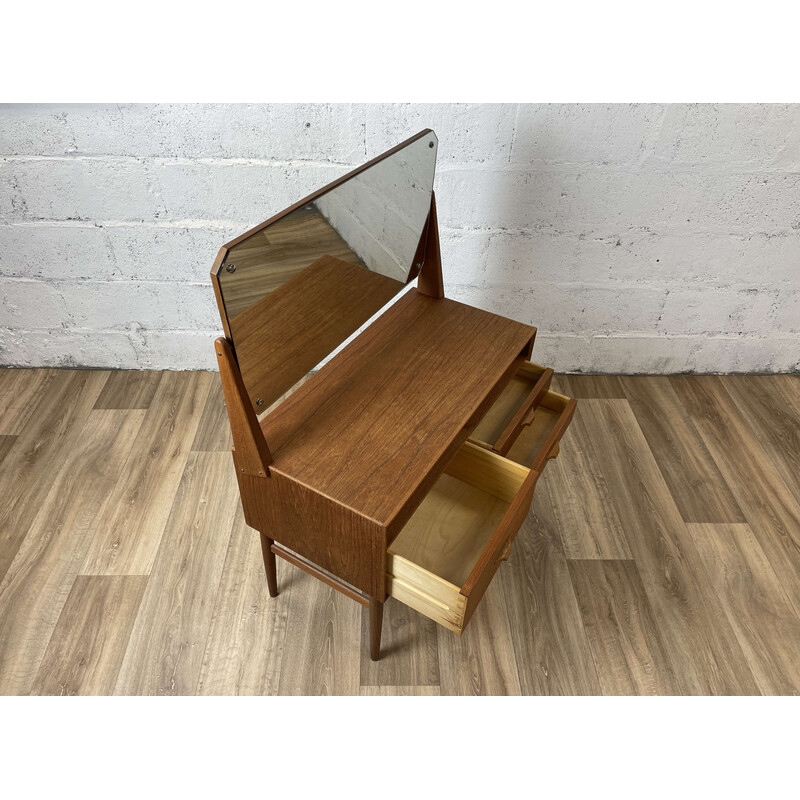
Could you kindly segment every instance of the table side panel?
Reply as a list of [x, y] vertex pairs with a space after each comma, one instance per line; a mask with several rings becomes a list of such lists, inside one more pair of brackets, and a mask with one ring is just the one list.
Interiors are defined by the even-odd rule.
[[386, 531], [374, 522], [285, 476], [272, 472], [268, 478], [253, 477], [237, 472], [245, 520], [248, 525], [374, 598], [383, 601], [386, 595], [384, 578], [386, 551]]

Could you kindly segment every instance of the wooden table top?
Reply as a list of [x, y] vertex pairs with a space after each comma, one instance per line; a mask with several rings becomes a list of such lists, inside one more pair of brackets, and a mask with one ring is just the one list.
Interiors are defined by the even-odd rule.
[[470, 420], [535, 334], [535, 328], [447, 299], [434, 299], [411, 290], [317, 373], [260, 422], [274, 460], [269, 469], [297, 480], [387, 528], [411, 505], [428, 475], [442, 469], [457, 444], [469, 435]]

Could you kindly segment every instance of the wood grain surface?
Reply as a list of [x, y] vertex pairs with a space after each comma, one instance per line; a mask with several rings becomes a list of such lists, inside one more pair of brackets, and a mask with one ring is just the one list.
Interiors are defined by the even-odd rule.
[[15, 435], [22, 431], [25, 425], [36, 409], [39, 402], [50, 389], [55, 381], [56, 387], [64, 377], [64, 373], [58, 370], [38, 369], [2, 369], [0, 373], [0, 435]]
[[144, 411], [94, 410], [88, 416], [80, 436], [51, 482], [16, 556], [0, 586], [0, 693], [26, 693], [30, 689], [54, 628], [93, 538], [98, 535], [97, 521], [114, 488], [124, 475], [124, 468], [143, 420]]
[[286, 642], [281, 663], [278, 693], [282, 695], [353, 695], [358, 693], [360, 685], [361, 645], [361, 616], [363, 607], [327, 585], [300, 570], [292, 572], [291, 594], [286, 602], [287, 616]]
[[231, 335], [242, 377], [250, 399], [254, 406], [260, 398], [263, 409], [270, 405], [334, 350], [403, 288], [401, 282], [325, 254], [309, 266], [230, 321]]
[[4, 459], [8, 454], [12, 448], [15, 442], [17, 437], [10, 435], [0, 435], [0, 466]]
[[149, 574], [170, 510], [203, 410], [211, 382], [219, 378], [208, 373], [164, 372], [145, 417], [121, 479], [115, 485], [98, 526], [98, 534], [92, 541], [83, 570], [84, 574]]
[[295, 571], [279, 559], [277, 567], [281, 590], [281, 602], [271, 602], [265, 577], [259, 535], [246, 525], [240, 507], [236, 512], [213, 613], [198, 684], [198, 695], [277, 695], [286, 634], [287, 608]]
[[773, 569], [751, 528], [745, 524], [689, 524], [689, 528], [708, 573], [745, 653], [763, 694], [800, 694], [800, 622]]
[[628, 403], [624, 400], [582, 400], [581, 407], [586, 424], [596, 443], [595, 452], [600, 467], [616, 500], [617, 512], [625, 529], [632, 554], [639, 570], [666, 645], [672, 652], [682, 692], [705, 694], [750, 694], [757, 691], [756, 683], [716, 593], [711, 586], [699, 555], [655, 459]]
[[[479, 408], [488, 409], [487, 387], [494, 387], [514, 371], [515, 359], [536, 332], [531, 327], [446, 299], [433, 299], [411, 291], [280, 406], [280, 413], [270, 414], [260, 422], [274, 460], [269, 469], [309, 486], [386, 527], [397, 522], [402, 509], [408, 509], [402, 525], [413, 510], [415, 493], [443, 457], [448, 461], [472, 427], [470, 418]], [[484, 335], [470, 336], [477, 325]], [[406, 476], [398, 486], [397, 475]]]
[[[440, 683], [438, 644], [438, 632], [442, 629], [434, 622], [400, 602], [385, 603], [381, 644], [381, 660], [372, 661], [367, 650], [361, 647], [361, 686], [391, 687], [404, 683], [418, 687], [438, 687]], [[368, 642], [369, 630], [369, 608], [362, 608], [361, 641]], [[443, 630], [442, 635], [451, 635]]]
[[191, 449], [195, 451], [230, 452], [233, 442], [221, 381], [213, 381], [206, 402]]
[[[797, 376], [636, 378], [555, 375], [552, 388], [581, 398], [575, 418], [539, 481], [532, 510], [461, 638], [390, 598], [384, 612], [383, 660], [372, 663], [367, 656], [368, 626], [363, 607], [279, 559], [279, 597], [269, 599], [258, 534], [244, 522], [228, 442], [228, 427], [216, 376], [158, 372], [135, 377], [75, 370], [0, 370], [0, 438], [6, 455], [0, 463], [0, 565], [0, 694], [341, 694], [371, 696], [436, 696], [442, 694], [797, 694], [800, 690], [800, 525], [796, 463]], [[98, 408], [126, 405], [126, 385], [140, 387], [136, 408]], [[112, 556], [117, 536], [122, 557]]]
[[[506, 611], [513, 636], [513, 646], [518, 666], [522, 693], [541, 695], [600, 695], [601, 690], [562, 545], [552, 520], [538, 516], [542, 504], [535, 495], [534, 504], [535, 514], [530, 517], [515, 540], [514, 551], [505, 568], [500, 571]], [[479, 607], [476, 617], [482, 612]]]
[[624, 377], [622, 382], [627, 398], [651, 450], [655, 455], [664, 479], [685, 522], [744, 522], [744, 516], [687, 413], [676, 396], [669, 382], [652, 377]]
[[129, 370], [117, 370], [110, 373], [101, 393], [95, 404], [96, 409], [144, 409], [149, 408], [161, 379], [160, 373], [151, 371]]
[[786, 484], [800, 503], [800, 381], [793, 376], [778, 375], [774, 376], [732, 376], [726, 380], [725, 387], [746, 419], [749, 426], [758, 438]]
[[237, 317], [289, 280], [299, 274], [317, 259], [327, 255], [363, 268], [363, 263], [312, 204], [297, 210], [271, 227], [259, 232], [230, 249], [227, 263], [236, 265], [233, 273], [225, 271], [220, 274], [220, 284], [226, 312], [232, 328]]
[[162, 695], [194, 693], [198, 683], [214, 610], [213, 601], [218, 592], [226, 553], [231, 535], [238, 491], [229, 455], [221, 453], [192, 453], [188, 458], [141, 605], [115, 688], [115, 694]]
[[107, 695], [112, 692], [147, 581], [147, 576], [77, 576], [51, 637], [36, 678], [31, 694], [44, 695]]
[[[51, 488], [52, 484], [68, 455], [80, 442], [84, 426], [108, 375], [105, 371], [56, 371], [46, 389], [34, 403], [34, 410], [28, 424], [23, 427], [3, 462], [0, 479], [0, 581], [6, 573]], [[23, 386], [19, 388], [22, 394], [27, 394]], [[29, 373], [35, 380], [36, 372]]]
[[439, 651], [440, 687], [443, 695], [519, 695], [522, 691], [510, 620], [500, 581], [493, 581], [473, 616], [469, 626], [460, 637], [442, 629], [438, 637]]
[[[751, 528], [780, 579], [796, 610], [800, 612], [800, 540], [800, 505], [784, 481], [780, 471], [765, 449], [760, 438], [736, 404], [721, 378], [714, 376], [705, 376], [691, 379], [684, 377], [670, 378], [671, 383], [717, 464], [725, 481], [731, 488]], [[784, 414], [787, 405], [781, 398], [776, 398]]]
[[573, 560], [568, 562], [570, 573], [593, 656], [601, 689], [605, 693], [636, 695], [670, 695], [679, 692], [668, 650], [661, 640], [656, 619], [650, 606], [642, 580], [634, 562], [625, 560]]

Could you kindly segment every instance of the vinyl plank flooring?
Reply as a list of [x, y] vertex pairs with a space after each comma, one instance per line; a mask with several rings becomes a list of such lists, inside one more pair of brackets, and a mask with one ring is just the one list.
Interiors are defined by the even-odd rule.
[[192, 447], [192, 451], [218, 451], [230, 452], [233, 445], [233, 441], [226, 407], [221, 382], [217, 377], [212, 382], [206, 403]]
[[82, 574], [148, 574], [152, 566], [203, 410], [213, 375], [209, 373], [191, 373], [165, 372], [162, 377], [131, 453], [125, 474], [115, 487], [102, 517], [98, 522], [99, 534], [93, 539]]
[[758, 688], [735, 635], [705, 572], [700, 557], [631, 408], [626, 400], [583, 400], [582, 414], [593, 439], [594, 449], [615, 501], [617, 513], [625, 528], [626, 536], [659, 625], [662, 639], [672, 658], [682, 694], [754, 694]]
[[619, 560], [575, 560], [569, 562], [569, 570], [592, 651], [602, 692], [606, 695], [673, 695], [679, 692], [668, 650], [661, 641], [656, 620], [647, 598], [643, 583], [634, 562]]
[[17, 438], [16, 436], [8, 435], [0, 435], [0, 464], [1, 466], [4, 459], [12, 448]]
[[0, 368], [0, 435], [19, 435], [38, 405], [51, 389], [51, 384], [60, 385], [64, 376], [61, 371], [48, 369], [22, 369]]
[[[361, 623], [361, 659], [360, 682], [362, 686], [438, 686], [440, 682], [437, 630], [439, 626], [433, 621], [390, 597], [384, 606], [381, 646], [381, 659], [375, 663], [369, 656], [369, 610], [362, 606]], [[442, 629], [441, 635], [445, 636], [450, 633]]]
[[286, 645], [281, 666], [279, 688], [279, 695], [358, 695], [360, 686], [361, 605], [304, 572], [295, 568], [292, 575], [291, 593], [288, 600]]
[[600, 686], [570, 576], [566, 559], [545, 502], [534, 494], [534, 514], [529, 516], [515, 539], [511, 556], [499, 572], [509, 619], [522, 693], [537, 695], [600, 695]]
[[120, 478], [144, 415], [143, 411], [95, 410], [88, 414], [86, 422], [60, 468], [46, 484], [49, 490], [17, 554], [0, 586], [0, 694], [25, 694], [30, 690], [40, 663], [95, 531], [94, 524], [115, 484]]
[[554, 388], [580, 398], [577, 413], [562, 442], [561, 455], [548, 463], [533, 499], [533, 510], [462, 638], [390, 599], [384, 611], [383, 659], [375, 664], [367, 657], [366, 620], [362, 606], [279, 559], [279, 598], [268, 598], [258, 534], [245, 525], [230, 453], [230, 430], [216, 375], [163, 372], [143, 376], [75, 370], [0, 370], [0, 694], [132, 694], [429, 696], [487, 694], [794, 694], [800, 692], [800, 505], [796, 496], [797, 462], [796, 427], [800, 381], [796, 376], [632, 378], [609, 376], [556, 376]]
[[559, 375], [554, 377], [552, 385], [553, 390], [577, 399], [625, 399], [625, 393], [618, 376], [610, 375]]
[[670, 378], [671, 382], [728, 484], [734, 492], [746, 518], [796, 610], [800, 614], [800, 507], [745, 416], [739, 410], [719, 377], [712, 376]]
[[563, 454], [549, 461], [536, 489], [536, 497], [547, 495], [553, 518], [567, 558], [628, 559], [632, 557], [622, 524], [619, 519], [606, 481], [591, 447], [591, 438], [585, 428], [579, 404], [572, 422], [562, 440], [561, 446]]
[[78, 576], [62, 611], [45, 653], [31, 693], [42, 695], [109, 695], [113, 690], [132, 627], [147, 581], [147, 576]]
[[725, 609], [763, 693], [770, 695], [800, 694], [800, 619], [794, 610], [766, 556], [749, 526], [745, 524], [696, 524], [688, 526], [702, 557], [707, 571]]
[[258, 532], [246, 526], [240, 505], [236, 513], [211, 623], [198, 685], [198, 695], [277, 695], [281, 662], [285, 645], [288, 609], [293, 569], [278, 558], [279, 597], [269, 597]]
[[155, 561], [131, 636], [115, 689], [115, 694], [158, 695], [195, 694], [197, 687], [217, 596], [238, 502], [238, 487], [230, 456], [222, 453], [194, 453], [189, 456]]
[[79, 446], [83, 428], [107, 377], [107, 373], [92, 371], [58, 370], [47, 385], [47, 390], [39, 399], [32, 416], [22, 429], [3, 462], [3, 467], [0, 471], [0, 496], [3, 500], [0, 510], [0, 581], [6, 573], [51, 488], [53, 481], [73, 448]]
[[[438, 638], [441, 681], [440, 686], [442, 695], [520, 695], [522, 691], [509, 620], [501, 582], [498, 574], [490, 585], [466, 628], [461, 636], [446, 630], [441, 631]], [[500, 566], [500, 573], [504, 572], [504, 566]]]
[[800, 386], [796, 380], [793, 386], [789, 376], [727, 376], [721, 381], [764, 448], [786, 484], [793, 493], [796, 501], [800, 502]]
[[435, 686], [362, 686], [360, 692], [360, 696], [376, 696], [380, 697], [397, 696], [425, 696], [429, 697], [434, 696], [440, 696], [441, 693], [439, 687]]
[[693, 425], [666, 376], [652, 377], [626, 377], [621, 379], [633, 412], [652, 451], [673, 497], [685, 522], [744, 522], [744, 516], [703, 441]]
[[149, 408], [157, 389], [163, 373], [159, 371], [121, 370], [114, 370], [110, 374], [103, 390], [97, 400], [94, 408], [103, 409], [145, 409]]

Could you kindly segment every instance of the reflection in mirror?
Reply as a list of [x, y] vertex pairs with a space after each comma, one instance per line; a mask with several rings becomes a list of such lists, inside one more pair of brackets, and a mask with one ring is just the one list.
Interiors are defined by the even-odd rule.
[[430, 209], [437, 141], [434, 133], [420, 134], [408, 144], [261, 229], [230, 248], [218, 274], [219, 288], [242, 377], [252, 401], [263, 411], [336, 348], [417, 276], [421, 264], [418, 252]]

